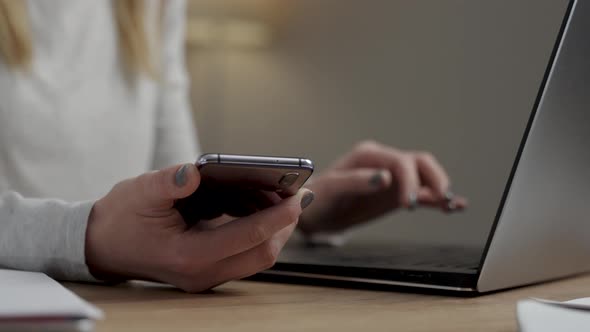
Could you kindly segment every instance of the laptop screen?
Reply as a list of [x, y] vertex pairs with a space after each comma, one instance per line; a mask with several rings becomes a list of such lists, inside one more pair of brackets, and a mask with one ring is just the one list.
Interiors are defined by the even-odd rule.
[[[441, 151], [434, 154], [451, 175], [454, 184], [459, 183], [465, 185], [466, 191], [459, 194], [469, 198], [469, 208], [459, 214], [440, 214], [440, 210], [424, 208], [418, 211], [395, 211], [348, 231], [323, 234], [306, 244], [303, 237], [292, 239], [279, 260], [278, 270], [296, 272], [301, 268], [287, 267], [286, 263], [302, 264], [303, 275], [318, 277], [323, 274], [344, 276], [344, 280], [353, 281], [354, 277], [390, 279], [395, 275], [382, 271], [389, 268], [412, 271], [425, 270], [443, 272], [438, 276], [428, 277], [429, 282], [446, 282], [439, 277], [447, 273], [455, 273], [455, 277], [479, 271], [482, 255], [496, 225], [497, 214], [502, 211], [505, 197], [511, 184], [515, 166], [520, 159], [524, 140], [528, 140], [531, 123], [547, 81], [571, 8], [574, 2], [564, 2], [561, 13], [556, 19], [557, 29], [543, 39], [546, 49], [540, 54], [526, 54], [510, 63], [515, 65], [528, 56], [540, 62], [534, 64], [539, 67], [528, 77], [513, 76], [511, 81], [497, 82], [498, 74], [475, 80], [479, 87], [501, 84], [486, 92], [490, 103], [479, 110], [468, 109], [414, 110], [413, 115], [406, 112], [401, 117], [426, 131], [411, 139], [435, 146]], [[480, 68], [480, 73], [493, 70], [494, 62], [483, 56], [475, 60], [464, 58], [468, 63], [461, 66], [477, 64], [487, 68]], [[535, 82], [518, 98], [514, 93], [516, 84]], [[485, 99], [486, 93], [475, 96], [462, 95], [459, 104], [474, 102], [478, 98]], [[468, 53], [474, 51], [462, 43], [457, 51]], [[521, 103], [504, 108], [496, 108], [498, 103], [505, 105], [516, 100]], [[367, 268], [368, 274], [357, 274], [358, 268]], [[476, 90], [474, 87], [460, 86], [461, 91]], [[469, 290], [470, 281], [465, 281], [466, 288], [458, 288], [454, 290]], [[459, 88], [448, 88], [444, 91], [451, 94]], [[354, 268], [332, 270], [329, 266]], [[395, 277], [407, 278], [403, 271]], [[436, 134], [442, 137], [428, 143]], [[531, 27], [527, 27], [523, 33], [530, 33]], [[452, 253], [459, 253], [453, 261]], [[403, 132], [409, 138], [413, 133]], [[287, 274], [291, 276], [302, 276], [295, 273]], [[433, 151], [431, 147], [420, 151]], [[430, 81], [425, 86], [434, 86]], [[327, 241], [333, 245], [324, 246]], [[392, 112], [397, 115], [405, 112]], [[508, 40], [505, 44], [513, 46]], [[476, 42], [478, 48], [483, 46]]]
[[[211, 101], [204, 95], [195, 102], [218, 110], [224, 120], [222, 129], [217, 127], [207, 149], [241, 153], [305, 156], [315, 161], [318, 174], [360, 140], [372, 139], [401, 149], [431, 151], [451, 176], [453, 192], [467, 197], [469, 205], [465, 212], [448, 215], [425, 207], [412, 211], [400, 210], [353, 229], [347, 234], [349, 247], [369, 247], [395, 251], [398, 243], [443, 244], [480, 248], [484, 246], [493, 223], [568, 4], [568, 0], [502, 2], [494, 1], [379, 1], [302, 0], [289, 3], [288, 13], [277, 27], [276, 40], [263, 50], [231, 53], [224, 60], [224, 102]], [[194, 82], [196, 87], [206, 89], [208, 76], [204, 74]], [[204, 66], [209, 59], [204, 55], [199, 62]], [[209, 128], [202, 128], [205, 140]], [[242, 141], [230, 137], [248, 137]]]

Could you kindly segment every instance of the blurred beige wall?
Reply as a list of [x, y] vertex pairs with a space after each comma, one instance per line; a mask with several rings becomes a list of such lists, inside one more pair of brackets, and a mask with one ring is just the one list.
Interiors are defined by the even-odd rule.
[[[193, 82], [192, 95], [198, 128], [203, 148], [207, 152], [247, 153], [310, 156], [321, 170], [361, 139], [372, 139], [403, 148], [429, 150], [438, 156], [453, 178], [455, 190], [468, 196], [472, 204], [468, 212], [450, 217], [427, 211], [394, 214], [359, 230], [357, 238], [385, 241], [411, 239], [449, 243], [481, 243], [488, 233], [527, 118], [531, 109], [566, 6], [566, 0], [437, 1], [393, 0], [299, 0], [289, 1], [286, 18], [270, 46], [256, 49], [223, 49], [190, 47], [188, 60]], [[190, 3], [198, 8], [199, 0]]]

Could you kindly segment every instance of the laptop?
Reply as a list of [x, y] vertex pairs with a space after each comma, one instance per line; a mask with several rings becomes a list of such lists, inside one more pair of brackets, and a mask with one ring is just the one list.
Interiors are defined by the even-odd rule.
[[276, 265], [261, 276], [266, 280], [322, 280], [396, 286], [478, 294], [576, 275], [590, 270], [590, 0], [574, 0], [569, 3], [538, 93], [520, 142], [508, 177], [502, 181], [506, 183], [494, 216], [489, 214], [489, 221], [492, 226], [486, 242], [478, 246], [441, 246], [390, 244], [386, 247], [375, 245], [346, 245], [342, 247], [323, 247], [287, 246]]

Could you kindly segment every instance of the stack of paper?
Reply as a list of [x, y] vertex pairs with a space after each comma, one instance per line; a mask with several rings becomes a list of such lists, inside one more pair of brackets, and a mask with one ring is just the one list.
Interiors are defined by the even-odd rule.
[[95, 320], [103, 318], [103, 314], [100, 310], [86, 302], [44, 274], [0, 269], [0, 331], [86, 331], [93, 330]]
[[538, 299], [532, 299], [519, 301], [517, 307], [517, 314], [520, 331], [525, 332], [584, 331], [590, 331], [590, 298], [583, 298], [565, 302], [561, 302]]

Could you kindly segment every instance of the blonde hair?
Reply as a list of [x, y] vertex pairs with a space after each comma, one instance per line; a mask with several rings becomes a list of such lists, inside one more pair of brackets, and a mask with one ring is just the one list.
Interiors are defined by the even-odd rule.
[[[145, 19], [146, 9], [144, 0], [113, 0], [114, 17], [117, 25], [119, 49], [126, 71], [130, 74], [137, 74], [144, 73], [153, 78], [156, 76], [156, 69], [154, 65], [153, 53], [146, 30]], [[9, 67], [20, 69], [30, 69], [33, 54], [33, 43], [27, 6], [25, 0], [0, 0], [0, 55]]]

